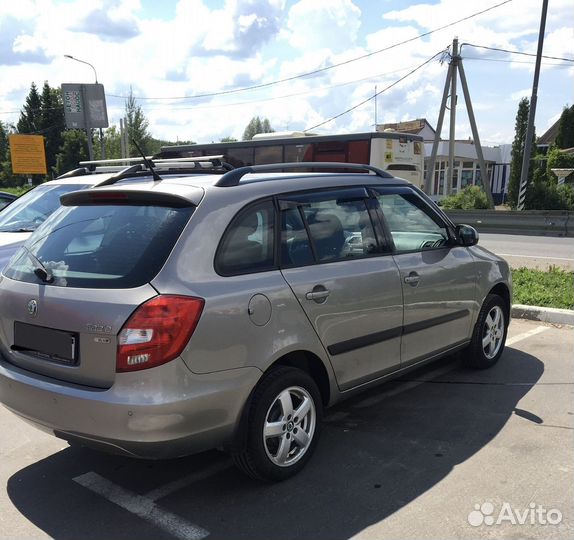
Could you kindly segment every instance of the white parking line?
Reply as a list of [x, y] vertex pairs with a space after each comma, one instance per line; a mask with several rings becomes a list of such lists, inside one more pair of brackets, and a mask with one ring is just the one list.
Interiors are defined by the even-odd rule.
[[506, 342], [506, 346], [510, 346], [518, 342], [548, 330], [551, 327], [543, 326], [539, 326], [531, 330], [517, 335], [510, 338], [507, 338]]
[[573, 261], [574, 261], [574, 259], [572, 258], [551, 257], [541, 256], [526, 255], [518, 254], [511, 254], [497, 253], [497, 255], [504, 257], [530, 258], [536, 259], [549, 260]]
[[215, 464], [200, 471], [195, 472], [152, 490], [145, 495], [146, 498], [152, 501], [156, 501], [165, 497], [187, 486], [192, 483], [199, 481], [232, 467], [232, 462], [228, 460]]
[[89, 472], [72, 479], [78, 484], [102, 496], [102, 497], [174, 536], [183, 540], [201, 540], [209, 535], [208, 531], [183, 519], [172, 513], [164, 510], [157, 506], [155, 502], [147, 497], [136, 494], [117, 485], [93, 472]]

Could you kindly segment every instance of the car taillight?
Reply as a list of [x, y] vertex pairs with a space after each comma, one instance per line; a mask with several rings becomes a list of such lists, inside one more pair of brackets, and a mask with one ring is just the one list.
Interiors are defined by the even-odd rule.
[[204, 300], [199, 298], [171, 295], [160, 295], [147, 301], [138, 307], [124, 325], [119, 334], [116, 365], [116, 372], [123, 372], [140, 370], [158, 366], [172, 360], [180, 355], [193, 333], [203, 310]]

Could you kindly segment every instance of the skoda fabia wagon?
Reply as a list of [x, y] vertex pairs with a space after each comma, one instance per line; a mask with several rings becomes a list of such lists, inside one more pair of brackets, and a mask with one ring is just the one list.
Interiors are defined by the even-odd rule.
[[350, 395], [448, 353], [464, 350], [463, 359], [475, 369], [495, 365], [503, 351], [509, 320], [511, 289], [508, 263], [477, 245], [478, 235], [471, 227], [453, 224], [418, 188], [373, 167], [344, 164], [301, 163], [250, 167], [191, 177], [150, 178], [114, 183], [113, 176], [106, 185], [61, 196], [62, 207], [46, 220], [10, 260], [0, 279], [0, 401], [22, 418], [65, 440], [131, 456], [159, 459], [186, 455], [217, 447], [228, 449], [243, 472], [262, 480], [283, 480], [304, 468], [318, 443], [323, 409]]

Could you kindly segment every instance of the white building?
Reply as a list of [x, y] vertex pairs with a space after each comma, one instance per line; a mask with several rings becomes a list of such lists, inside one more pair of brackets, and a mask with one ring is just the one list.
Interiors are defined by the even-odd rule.
[[[481, 173], [476, 148], [473, 141], [455, 141], [453, 171], [453, 180], [451, 193], [456, 193], [468, 185], [481, 185]], [[508, 183], [510, 172], [510, 159], [511, 145], [507, 144], [494, 147], [482, 146], [482, 150], [494, 200], [496, 204], [501, 204], [507, 192]], [[431, 186], [431, 197], [436, 200], [443, 198], [446, 193], [446, 181], [449, 157], [449, 141], [441, 141], [438, 145], [434, 176]], [[433, 144], [429, 141], [425, 146], [425, 176]]]
[[[482, 150], [494, 200], [496, 204], [502, 203], [506, 195], [510, 171], [511, 151], [511, 145], [507, 144], [493, 147], [482, 146]], [[476, 148], [472, 140], [455, 140], [453, 182], [451, 193], [456, 193], [468, 185], [481, 183], [481, 175]], [[377, 125], [377, 131], [389, 130], [420, 135], [425, 139], [425, 176], [436, 132], [425, 118], [410, 121]], [[434, 177], [431, 187], [431, 197], [436, 200], [443, 198], [446, 193], [445, 180], [447, 176], [449, 149], [449, 142], [441, 140], [438, 146]]]

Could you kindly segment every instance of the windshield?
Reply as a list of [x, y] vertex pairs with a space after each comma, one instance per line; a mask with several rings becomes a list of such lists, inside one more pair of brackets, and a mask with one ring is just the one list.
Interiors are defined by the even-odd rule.
[[140, 286], [152, 280], [163, 265], [193, 212], [194, 207], [173, 208], [162, 206], [125, 205], [91, 205], [72, 207], [62, 207], [33, 234], [4, 270], [6, 276], [14, 280], [35, 283], [48, 283], [54, 286], [88, 288], [130, 288]]
[[60, 196], [66, 193], [86, 188], [91, 186], [91, 184], [51, 184], [47, 183], [37, 187], [23, 195], [0, 213], [0, 232], [32, 232], [50, 216], [54, 211], [60, 207]]

